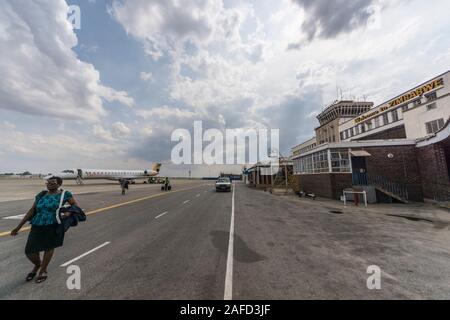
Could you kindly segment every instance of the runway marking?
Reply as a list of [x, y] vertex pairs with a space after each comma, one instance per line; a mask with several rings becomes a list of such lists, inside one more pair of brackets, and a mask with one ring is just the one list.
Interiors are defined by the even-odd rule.
[[186, 204], [190, 202], [190, 200], [187, 200], [182, 203], [185, 204]]
[[200, 194], [197, 194], [196, 197], [200, 197]]
[[[190, 188], [188, 188], [172, 191], [169, 193], [166, 192], [153, 195], [133, 200], [102, 208], [91, 211], [86, 213], [86, 215], [93, 215], [102, 212], [117, 208], [131, 204], [144, 201], [150, 199], [160, 197], [165, 195], [169, 195], [175, 193], [192, 190], [201, 187], [209, 186], [206, 184], [202, 185], [201, 185]], [[6, 231], [4, 232], [0, 232], [0, 237], [9, 236], [11, 231]], [[31, 226], [29, 226], [21, 229], [20, 233], [31, 230]]]
[[26, 214], [19, 214], [21, 215], [10, 216], [2, 218], [2, 220], [22, 220], [25, 215]]
[[65, 267], [82, 258], [99, 249], [109, 244], [110, 244], [110, 242], [106, 242], [101, 245], [79, 256], [61, 265], [60, 267]]
[[155, 219], [157, 219], [167, 214], [169, 212], [167, 211], [155, 217]]
[[232, 204], [230, 229], [229, 238], [228, 250], [227, 263], [226, 272], [225, 285], [224, 300], [232, 300], [233, 276], [233, 260], [234, 238], [234, 224], [235, 202], [235, 183], [233, 183]]

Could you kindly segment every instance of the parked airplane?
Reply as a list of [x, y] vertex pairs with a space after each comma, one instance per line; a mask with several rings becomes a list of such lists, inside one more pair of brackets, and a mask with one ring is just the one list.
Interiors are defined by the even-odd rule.
[[153, 165], [152, 170], [132, 170], [90, 169], [68, 169], [56, 174], [51, 174], [43, 178], [48, 179], [54, 176], [60, 177], [64, 180], [76, 180], [78, 184], [83, 184], [83, 180], [88, 179], [97, 179], [118, 180], [124, 179], [128, 180], [133, 184], [135, 179], [144, 179], [152, 177], [158, 175], [160, 171], [161, 166], [160, 162]]

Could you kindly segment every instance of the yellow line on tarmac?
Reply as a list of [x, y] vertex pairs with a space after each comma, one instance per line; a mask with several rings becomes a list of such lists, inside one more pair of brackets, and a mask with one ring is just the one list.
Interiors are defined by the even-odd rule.
[[[153, 195], [121, 203], [102, 208], [87, 212], [86, 215], [92, 215], [109, 210], [121, 207], [139, 202], [140, 202], [154, 198], [155, 198], [179, 192], [192, 190], [201, 187], [207, 186], [207, 184], [196, 186], [195, 187], [177, 190], [164, 193], [160, 193]], [[11, 231], [8, 231], [4, 232], [0, 232], [0, 237], [2, 237], [10, 235]], [[20, 232], [23, 232], [31, 230], [31, 226], [27, 226], [27, 227], [22, 228]]]

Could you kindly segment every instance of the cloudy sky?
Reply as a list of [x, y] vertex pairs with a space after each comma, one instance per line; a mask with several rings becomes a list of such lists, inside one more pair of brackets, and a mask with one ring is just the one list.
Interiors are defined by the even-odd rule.
[[[202, 120], [205, 128], [267, 127], [280, 129], [282, 153], [287, 154], [293, 145], [311, 137], [316, 123], [315, 115], [335, 99], [338, 86], [346, 98], [365, 99], [379, 103], [450, 69], [450, 2], [446, 0], [137, 0], [130, 1], [116, 0], [2, 0], [0, 11], [0, 172], [50, 172], [68, 167], [145, 168], [155, 161], [168, 162], [173, 144], [170, 140], [172, 131], [177, 128], [192, 129], [194, 120]], [[68, 4], [81, 7], [81, 30], [73, 30], [67, 19]]]

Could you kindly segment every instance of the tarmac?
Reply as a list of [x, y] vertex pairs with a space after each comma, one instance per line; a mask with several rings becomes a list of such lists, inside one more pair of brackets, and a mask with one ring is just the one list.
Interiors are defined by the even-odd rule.
[[[25, 212], [32, 204], [33, 193], [42, 190], [42, 184], [36, 183], [22, 187], [29, 191], [25, 200], [4, 201], [0, 203], [0, 299], [132, 299], [221, 300], [227, 298], [238, 300], [259, 299], [263, 300], [386, 299], [450, 299], [450, 231], [447, 213], [413, 205], [405, 207], [390, 206], [346, 207], [336, 201], [301, 199], [291, 196], [278, 196], [250, 188], [237, 182], [232, 193], [215, 193], [213, 182], [205, 181], [176, 180], [172, 182], [173, 192], [163, 192], [158, 185], [131, 185], [127, 195], [121, 196], [119, 185], [106, 183], [81, 186], [65, 184], [66, 189], [72, 191], [79, 204], [88, 213], [87, 221], [69, 230], [62, 248], [57, 249], [49, 268], [49, 279], [42, 284], [26, 283], [24, 279], [32, 267], [23, 252], [28, 233], [27, 227], [16, 237], [9, 236], [9, 231], [17, 225], [18, 219], [10, 218]], [[380, 269], [380, 289], [370, 289], [367, 284], [373, 265]], [[80, 289], [69, 286], [73, 268], [80, 268]], [[12, 197], [12, 184], [7, 182], [0, 190], [0, 198]]]

